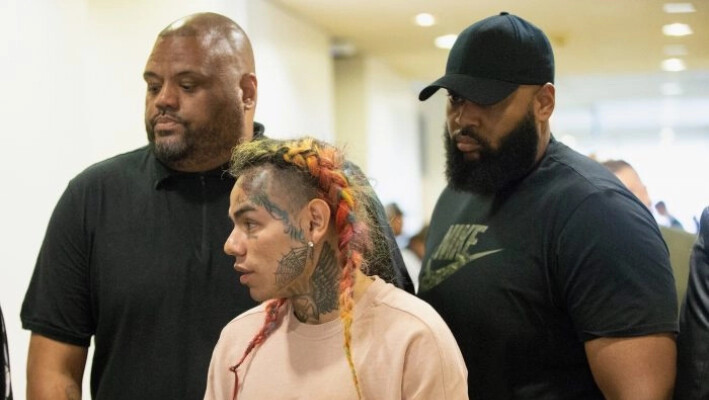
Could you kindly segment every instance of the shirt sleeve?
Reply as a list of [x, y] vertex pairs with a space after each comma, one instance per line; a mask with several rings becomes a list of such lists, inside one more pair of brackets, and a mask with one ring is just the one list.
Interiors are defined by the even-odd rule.
[[677, 303], [675, 286], [667, 249], [658, 228], [649, 211], [628, 194], [613, 190], [607, 190], [592, 194], [573, 212], [563, 228], [556, 244], [556, 255], [562, 306], [567, 308], [579, 338], [584, 341], [599, 337], [618, 337], [639, 336], [663, 332], [677, 332]]
[[226, 386], [229, 386], [225, 376], [229, 367], [225, 361], [225, 356], [226, 350], [224, 347], [224, 341], [221, 337], [215, 347], [213, 352], [208, 371], [206, 391], [205, 390], [204, 400], [209, 400], [230, 399], [233, 393], [233, 380], [232, 380], [230, 389]]
[[34, 272], [21, 309], [21, 318], [24, 328], [52, 339], [75, 345], [88, 347], [95, 327], [91, 304], [89, 273], [90, 239], [85, 223], [85, 192], [77, 189], [73, 180], [62, 195], [53, 212], [37, 260]]
[[414, 400], [428, 400], [432, 399], [449, 400], [468, 399], [467, 380], [467, 369], [461, 353], [454, 337], [444, 322], [440, 320], [439, 326], [435, 326], [430, 330], [423, 331], [412, 340], [407, 352], [402, 385], [402, 398]]

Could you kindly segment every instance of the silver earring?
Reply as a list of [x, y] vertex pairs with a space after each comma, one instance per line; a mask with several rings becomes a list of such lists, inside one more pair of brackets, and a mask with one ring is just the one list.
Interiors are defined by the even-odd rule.
[[314, 244], [312, 241], [308, 241], [308, 258], [312, 258], [313, 256], [314, 248]]

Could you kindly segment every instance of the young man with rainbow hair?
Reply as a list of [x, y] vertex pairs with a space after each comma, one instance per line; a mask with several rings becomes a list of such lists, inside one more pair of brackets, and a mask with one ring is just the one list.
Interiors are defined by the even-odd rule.
[[211, 360], [205, 399], [227, 399], [303, 398], [314, 399], [467, 399], [467, 371], [459, 349], [449, 329], [437, 313], [424, 302], [387, 282], [382, 277], [393, 276], [390, 265], [379, 262], [387, 255], [378, 253], [375, 245], [384, 235], [370, 218], [365, 206], [374, 194], [362, 174], [352, 173], [341, 151], [332, 145], [310, 138], [287, 141], [265, 139], [243, 144], [234, 150], [230, 172], [237, 178], [230, 200], [229, 216], [235, 225], [224, 246], [225, 252], [235, 258], [234, 268], [240, 274], [240, 282], [249, 288], [251, 297], [263, 304], [238, 316], [224, 328]]

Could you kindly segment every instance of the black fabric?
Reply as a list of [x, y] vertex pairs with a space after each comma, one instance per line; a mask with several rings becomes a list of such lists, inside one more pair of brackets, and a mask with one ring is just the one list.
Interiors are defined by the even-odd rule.
[[61, 197], [51, 218], [21, 313], [24, 328], [58, 341], [86, 347], [94, 336], [95, 348], [91, 377], [91, 394], [94, 399], [198, 399], [203, 397], [210, 357], [221, 330], [231, 319], [255, 305], [233, 269], [233, 259], [223, 252], [223, 244], [232, 227], [227, 215], [230, 194], [234, 181], [222, 168], [204, 173], [178, 173], [168, 169], [157, 161], [148, 146], [93, 165], [72, 180]]
[[680, 333], [677, 340], [678, 356], [677, 378], [675, 389], [675, 399], [681, 400], [688, 399], [709, 399], [709, 206], [703, 212], [701, 217], [699, 234], [691, 255], [689, 279], [686, 295], [682, 308], [680, 319]]
[[554, 82], [555, 65], [553, 51], [545, 34], [536, 26], [517, 16], [504, 12], [497, 15], [486, 18], [471, 25], [459, 34], [448, 56], [445, 75], [422, 90], [419, 95], [419, 100], [426, 100], [440, 88], [446, 88], [472, 102], [485, 105], [499, 102], [512, 93], [520, 84], [541, 85]]
[[584, 341], [603, 336], [622, 337], [677, 331], [677, 299], [666, 247], [650, 212], [605, 168], [552, 139], [543, 160], [528, 176], [494, 195], [484, 196], [445, 189], [438, 201], [432, 217], [420, 281], [419, 296], [430, 303], [448, 323], [460, 346], [468, 368], [470, 399], [603, 399], [593, 379], [585, 356]]
[[10, 364], [6, 329], [4, 321], [4, 317], [2, 313], [2, 309], [0, 307], [0, 367], [2, 367], [0, 379], [0, 399], [7, 400], [13, 400], [10, 371]]

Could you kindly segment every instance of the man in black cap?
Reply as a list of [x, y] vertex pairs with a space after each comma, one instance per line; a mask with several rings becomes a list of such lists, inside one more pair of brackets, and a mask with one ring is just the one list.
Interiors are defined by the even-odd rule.
[[445, 137], [448, 185], [441, 194], [432, 216], [418, 294], [436, 308], [455, 334], [469, 368], [469, 398], [488, 399], [665, 399], [671, 396], [676, 366], [677, 299], [668, 254], [651, 213], [606, 168], [556, 141], [548, 124], [555, 106], [554, 59], [550, 43], [541, 29], [516, 16], [503, 13], [474, 23], [460, 34], [449, 55], [445, 75], [421, 91], [419, 98], [424, 101], [440, 88], [448, 90]]

